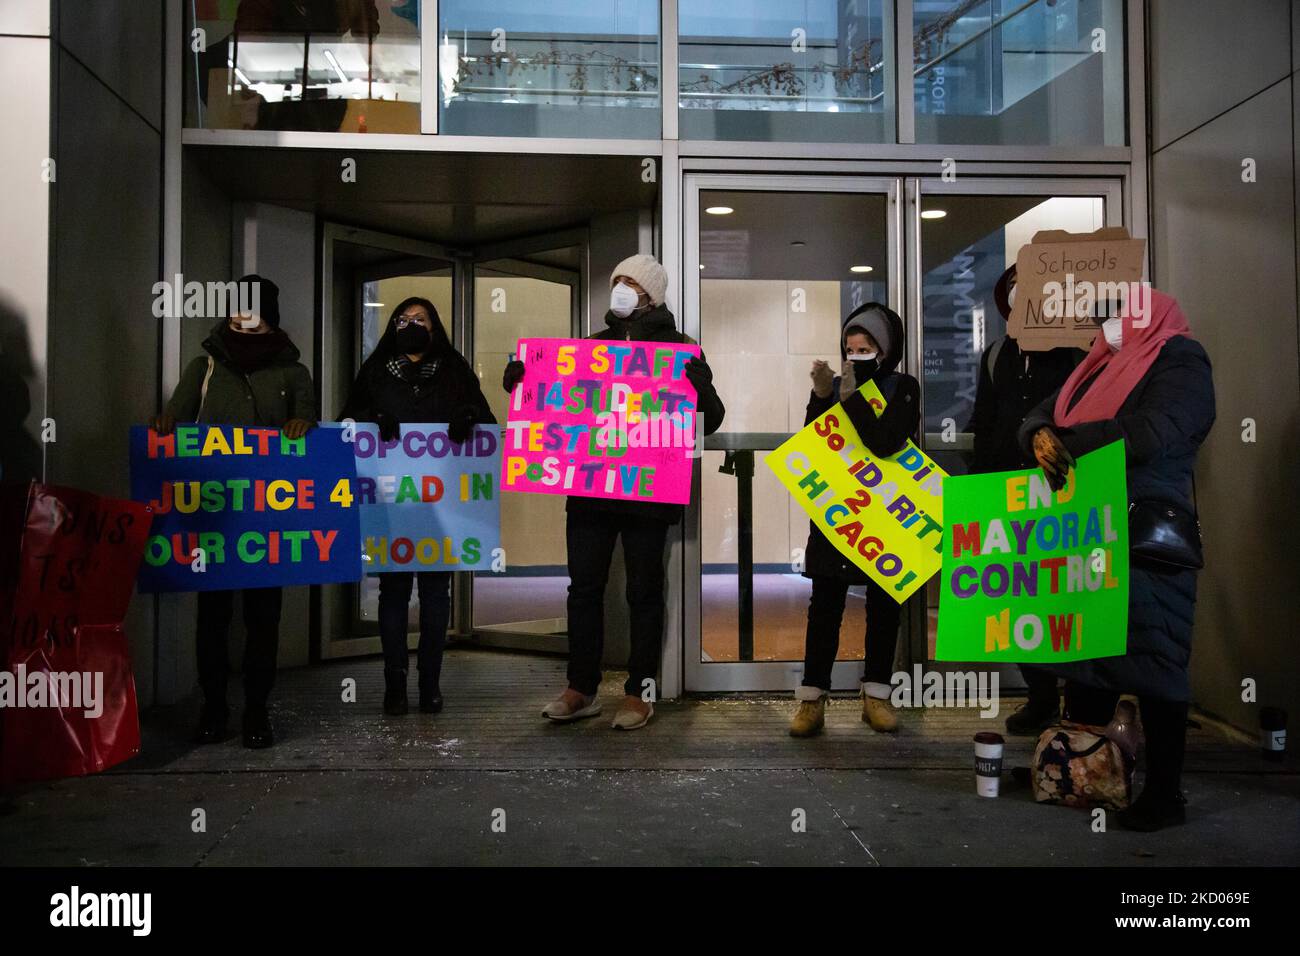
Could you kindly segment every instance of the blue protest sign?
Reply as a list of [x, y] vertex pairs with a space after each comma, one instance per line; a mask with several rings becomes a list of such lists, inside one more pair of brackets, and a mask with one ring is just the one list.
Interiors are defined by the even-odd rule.
[[133, 426], [130, 437], [132, 497], [153, 507], [154, 519], [139, 577], [140, 591], [193, 591], [357, 581], [360, 577], [360, 534], [351, 488], [355, 478], [354, 455], [339, 426], [318, 426], [301, 439], [289, 440], [276, 428], [230, 426], [178, 425], [173, 433], [161, 437], [145, 426]]
[[355, 487], [361, 530], [362, 559], [365, 572], [478, 570], [491, 568], [494, 550], [500, 548], [500, 505], [497, 486], [501, 455], [498, 427], [477, 425], [464, 443], [451, 442], [444, 424], [402, 424], [398, 440], [381, 441], [375, 424], [356, 424], [353, 443], [357, 476]]

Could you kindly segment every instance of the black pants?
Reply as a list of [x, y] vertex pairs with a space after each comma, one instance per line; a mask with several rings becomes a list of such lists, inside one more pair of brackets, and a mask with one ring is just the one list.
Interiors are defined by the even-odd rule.
[[[1147, 778], [1144, 792], [1159, 798], [1169, 798], [1180, 791], [1184, 758], [1188, 704], [1184, 701], [1174, 701], [1145, 696], [1139, 698], [1139, 712], [1145, 739]], [[1118, 693], [1084, 685], [1067, 680], [1064, 691], [1064, 718], [1081, 723], [1104, 726], [1112, 720], [1120, 696]]]
[[418, 579], [419, 617], [420, 636], [417, 651], [417, 660], [421, 689], [437, 692], [450, 613], [450, 572], [394, 572], [379, 575], [378, 618], [386, 668], [407, 671], [409, 658], [407, 645], [408, 611], [414, 580]]
[[1059, 705], [1056, 676], [1051, 672], [1043, 668], [1028, 664], [1020, 664], [1019, 668], [1027, 686], [1027, 705], [1034, 710], [1054, 711]]
[[[806, 635], [803, 686], [830, 691], [832, 670], [838, 651], [840, 631], [849, 583], [845, 580], [833, 577], [813, 577]], [[874, 582], [869, 581], [866, 587], [866, 619], [864, 672], [862, 682], [890, 684], [902, 606]]]
[[[241, 592], [246, 636], [242, 667], [245, 693], [245, 708], [252, 710], [265, 709], [275, 679], [283, 589], [275, 588], [245, 589]], [[196, 638], [199, 681], [206, 701], [213, 706], [225, 706], [228, 677], [228, 636], [233, 613], [234, 591], [200, 591], [197, 596], [197, 621]]]
[[568, 680], [570, 687], [587, 696], [596, 694], [600, 683], [604, 635], [604, 597], [615, 541], [622, 538], [626, 581], [626, 597], [630, 612], [630, 652], [625, 693], [641, 697], [644, 681], [657, 679], [662, 647], [664, 624], [664, 551], [669, 523], [661, 520], [612, 512], [567, 513], [566, 534], [570, 581], [567, 604], [569, 644]]

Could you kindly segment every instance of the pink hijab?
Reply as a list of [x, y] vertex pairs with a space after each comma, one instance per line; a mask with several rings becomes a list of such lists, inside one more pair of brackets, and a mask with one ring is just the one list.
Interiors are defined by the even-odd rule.
[[[1112, 352], [1100, 331], [1089, 353], [1062, 386], [1054, 408], [1054, 421], [1058, 427], [1069, 427], [1086, 422], [1113, 419], [1134, 387], [1154, 363], [1166, 342], [1176, 336], [1192, 337], [1190, 328], [1175, 298], [1142, 284], [1129, 298], [1122, 316], [1123, 327], [1120, 350]], [[1099, 369], [1100, 373], [1072, 410], [1069, 405], [1077, 389]], [[1135, 325], [1132, 307], [1135, 301], [1146, 309], [1139, 309], [1149, 320], [1140, 326]]]

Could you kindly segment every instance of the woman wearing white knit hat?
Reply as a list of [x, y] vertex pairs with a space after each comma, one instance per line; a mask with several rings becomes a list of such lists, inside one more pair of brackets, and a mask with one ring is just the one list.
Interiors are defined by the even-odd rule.
[[[631, 730], [645, 725], [653, 715], [653, 706], [641, 697], [647, 681], [657, 681], [664, 629], [664, 551], [669, 528], [683, 517], [683, 506], [574, 496], [568, 498], [566, 532], [570, 583], [568, 599], [569, 649], [568, 686], [542, 713], [553, 721], [566, 722], [600, 714], [598, 699], [604, 634], [604, 594], [616, 539], [622, 538], [630, 615], [630, 651], [625, 694], [613, 722], [614, 728]], [[589, 337], [596, 339], [696, 344], [693, 339], [677, 330], [674, 317], [664, 304], [668, 281], [667, 271], [652, 255], [630, 255], [616, 266], [610, 277], [610, 308], [606, 315], [607, 328]], [[726, 410], [712, 383], [712, 374], [702, 355], [686, 364], [685, 373], [698, 392], [697, 408], [707, 435], [720, 428]], [[522, 362], [508, 363], [502, 383], [509, 393], [524, 374]]]

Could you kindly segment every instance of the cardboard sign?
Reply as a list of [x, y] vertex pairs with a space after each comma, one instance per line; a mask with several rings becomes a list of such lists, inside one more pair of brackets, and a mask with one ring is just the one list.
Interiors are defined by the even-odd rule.
[[[878, 459], [867, 450], [839, 403], [766, 456], [767, 464], [828, 540], [901, 604], [940, 569], [946, 473], [910, 441], [894, 456]], [[885, 408], [885, 401], [874, 381], [860, 388], [878, 413]]]
[[500, 504], [497, 487], [501, 453], [497, 426], [476, 426], [464, 443], [451, 442], [445, 424], [402, 424], [397, 441], [381, 441], [376, 424], [356, 424], [353, 439], [357, 477], [355, 491], [360, 524], [363, 568], [366, 573], [442, 570], [446, 571], [486, 569], [491, 566], [494, 550], [500, 547]]
[[1079, 458], [1063, 490], [1053, 493], [1039, 469], [957, 477], [946, 481], [944, 547], [936, 655], [936, 660], [971, 662], [1063, 662], [1125, 654], [1126, 649], [1129, 571], [1127, 496], [1123, 442], [1118, 441]]
[[148, 507], [137, 502], [105, 498], [75, 488], [33, 484], [0, 486], [5, 514], [1, 536], [4, 552], [0, 577], [0, 634], [10, 637], [5, 643], [11, 650], [47, 645], [53, 651], [74, 646], [76, 628], [88, 625], [116, 625], [125, 618], [152, 520]]
[[179, 425], [171, 435], [161, 436], [141, 425], [131, 429], [132, 498], [150, 504], [155, 516], [139, 579], [140, 591], [192, 591], [356, 581], [360, 576], [358, 520], [351, 489], [356, 476], [352, 445], [342, 439], [341, 426], [322, 424], [298, 440], [289, 440], [276, 428], [228, 426]]
[[688, 360], [701, 353], [698, 345], [590, 339], [520, 339], [517, 356], [525, 365], [525, 375], [511, 396], [502, 466], [502, 488], [511, 491], [681, 504], [690, 501], [692, 466], [695, 456], [696, 390], [683, 373]]
[[1040, 231], [1017, 252], [1015, 299], [1008, 321], [1008, 333], [1026, 351], [1041, 351], [1059, 347], [1089, 348], [1099, 328], [1093, 320], [1095, 303], [1123, 299], [1131, 286], [1141, 280], [1145, 239], [1131, 239], [1126, 229], [1114, 226], [1089, 233], [1070, 233], [1059, 230]]

